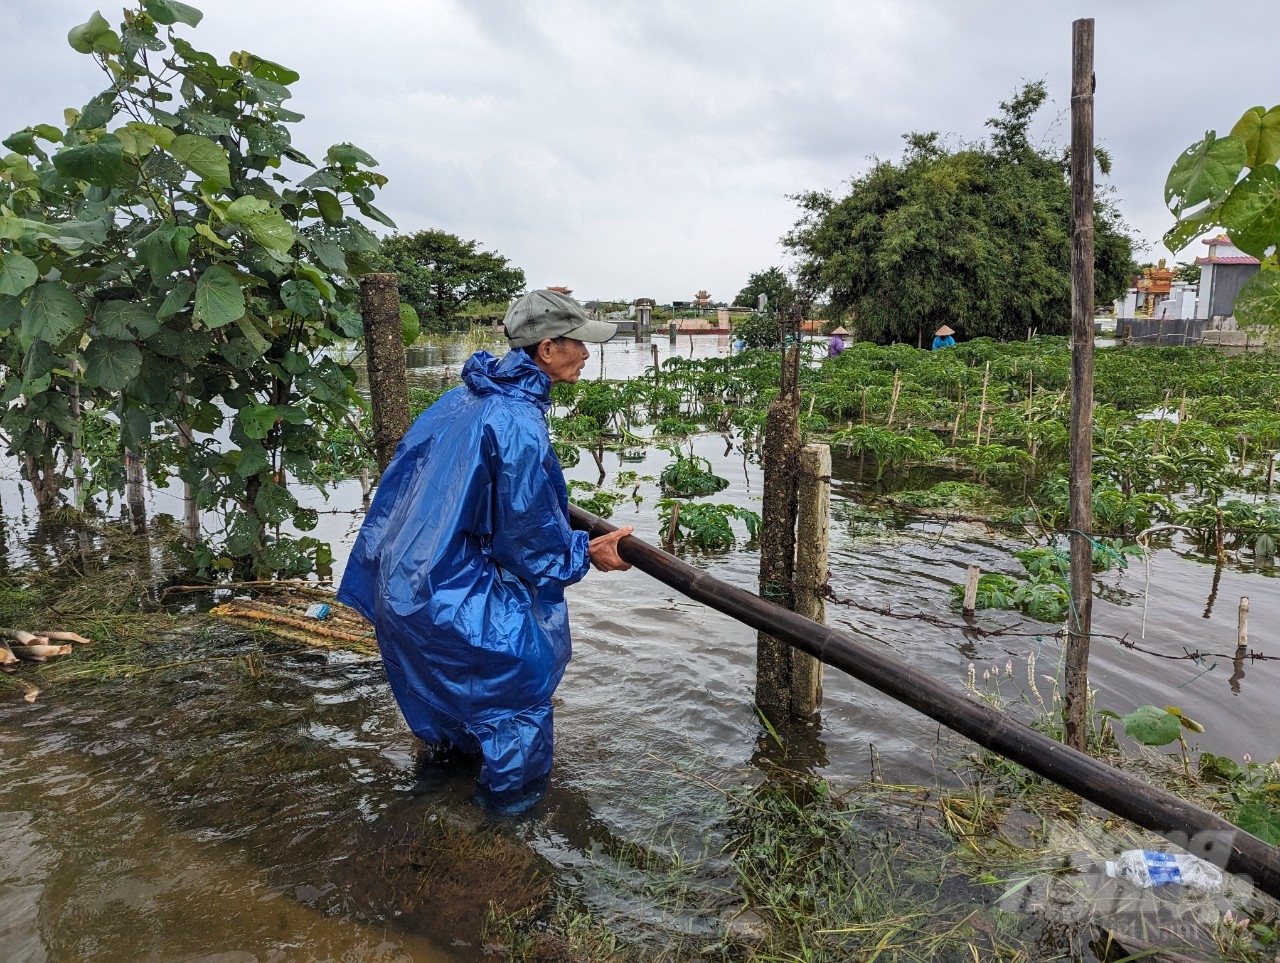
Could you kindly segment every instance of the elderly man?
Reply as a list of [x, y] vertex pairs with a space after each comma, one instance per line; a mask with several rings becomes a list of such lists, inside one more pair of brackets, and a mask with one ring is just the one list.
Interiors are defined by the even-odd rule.
[[604, 572], [628, 569], [616, 550], [630, 526], [593, 540], [570, 528], [566, 485], [545, 422], [553, 383], [577, 381], [589, 354], [585, 344], [609, 341], [617, 326], [589, 318], [574, 299], [541, 289], [522, 296], [509, 310], [504, 323], [511, 349], [501, 360], [480, 350], [463, 365], [461, 385], [441, 397], [408, 431], [384, 474], [348, 562], [338, 597], [374, 623], [390, 686], [412, 731], [427, 743], [483, 755], [480, 784], [502, 802], [535, 797], [551, 768], [553, 747], [552, 697], [571, 655], [565, 588], [583, 578], [591, 565]]

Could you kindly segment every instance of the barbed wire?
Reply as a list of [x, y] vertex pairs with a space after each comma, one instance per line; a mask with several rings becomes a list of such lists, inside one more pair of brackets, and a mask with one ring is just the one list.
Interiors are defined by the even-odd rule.
[[[821, 593], [824, 599], [835, 604], [894, 619], [920, 621], [967, 635], [983, 638], [1029, 638], [1037, 640], [1051, 639], [1061, 642], [1067, 638], [1068, 630], [1064, 627], [1054, 631], [1015, 631], [1027, 624], [1020, 621], [1010, 625], [990, 628], [968, 623], [957, 623], [953, 620], [928, 613], [894, 611], [891, 607], [871, 605], [837, 595], [829, 585], [824, 585]], [[1250, 649], [1229, 654], [1187, 649], [1184, 645], [1182, 654], [1164, 653], [1129, 640], [1128, 634], [1120, 635], [1092, 632], [1090, 639], [1111, 641], [1124, 648], [1167, 660], [1185, 660], [1199, 663], [1206, 659], [1247, 660], [1251, 663], [1258, 661], [1277, 660], [1280, 656], [1269, 655]]]

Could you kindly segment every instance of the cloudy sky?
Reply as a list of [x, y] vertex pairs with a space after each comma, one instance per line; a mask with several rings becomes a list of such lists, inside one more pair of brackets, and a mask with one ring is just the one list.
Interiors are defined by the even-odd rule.
[[[389, 182], [377, 203], [406, 233], [434, 226], [476, 240], [525, 269], [530, 286], [569, 285], [581, 298], [687, 299], [703, 287], [716, 299], [731, 300], [752, 272], [787, 262], [779, 240], [797, 218], [789, 194], [816, 188], [834, 189], [867, 169], [873, 157], [898, 158], [904, 132], [938, 130], [953, 141], [982, 137], [983, 123], [1024, 80], [1046, 79], [1052, 101], [1042, 112], [1036, 135], [1065, 146], [1069, 138], [1069, 86], [1072, 19], [1096, 17], [1096, 138], [1114, 157], [1113, 186], [1128, 224], [1148, 243], [1147, 257], [1166, 256], [1159, 239], [1172, 222], [1161, 195], [1172, 160], [1210, 127], [1224, 132], [1253, 104], [1280, 102], [1274, 29], [1257, 29], [1209, 2], [1122, 0], [1093, 4], [1047, 0], [684, 0], [373, 0], [193, 0], [206, 16], [199, 28], [178, 28], [197, 47], [225, 58], [243, 48], [301, 72], [290, 107], [305, 114], [294, 141], [304, 152], [321, 157], [329, 143], [351, 141], [376, 157]], [[0, 0], [0, 61], [6, 69], [0, 104], [0, 137], [35, 122], [59, 122], [63, 107], [79, 107], [106, 84], [92, 61], [67, 47], [65, 33], [95, 10], [93, 0]], [[120, 21], [118, 5], [99, 7], [113, 26]]]

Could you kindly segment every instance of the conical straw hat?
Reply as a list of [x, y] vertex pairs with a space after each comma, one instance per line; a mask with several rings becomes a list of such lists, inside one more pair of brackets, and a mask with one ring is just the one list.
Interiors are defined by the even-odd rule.
[[951, 335], [955, 333], [953, 329], [944, 324], [935, 333], [936, 336], [941, 336], [943, 337]]
[[842, 326], [839, 326], [831, 332], [831, 335], [846, 335], [850, 333]]

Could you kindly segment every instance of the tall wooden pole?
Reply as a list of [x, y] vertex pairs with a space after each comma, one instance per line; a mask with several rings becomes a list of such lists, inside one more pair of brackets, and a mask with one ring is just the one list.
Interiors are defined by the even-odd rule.
[[411, 422], [408, 400], [405, 348], [403, 344], [399, 312], [398, 278], [394, 273], [373, 273], [360, 277], [360, 301], [363, 324], [372, 413], [374, 454], [381, 472], [385, 470], [400, 440], [408, 429]]
[[1065, 657], [1064, 712], [1065, 742], [1081, 752], [1086, 748], [1087, 730], [1088, 667], [1091, 626], [1092, 572], [1092, 425], [1094, 353], [1093, 309], [1094, 299], [1094, 187], [1093, 100], [1094, 20], [1088, 17], [1073, 22], [1071, 121], [1071, 178], [1073, 222], [1071, 260], [1072, 280], [1072, 387], [1070, 481], [1071, 608]]

